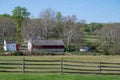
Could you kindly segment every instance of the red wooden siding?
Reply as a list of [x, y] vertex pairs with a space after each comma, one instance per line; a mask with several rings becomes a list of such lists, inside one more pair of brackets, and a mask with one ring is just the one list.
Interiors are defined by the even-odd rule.
[[16, 44], [16, 51], [19, 51], [20, 45], [18, 44]]
[[63, 45], [55, 46], [57, 45], [52, 45], [48, 46], [50, 45], [42, 46], [33, 45], [33, 48], [38, 49], [60, 49], [65, 47]]

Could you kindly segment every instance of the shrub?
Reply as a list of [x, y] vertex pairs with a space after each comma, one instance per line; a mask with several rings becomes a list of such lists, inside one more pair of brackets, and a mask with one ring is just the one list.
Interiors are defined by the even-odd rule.
[[11, 54], [11, 55], [16, 56], [23, 56], [24, 55], [23, 52], [17, 51], [12, 53]]

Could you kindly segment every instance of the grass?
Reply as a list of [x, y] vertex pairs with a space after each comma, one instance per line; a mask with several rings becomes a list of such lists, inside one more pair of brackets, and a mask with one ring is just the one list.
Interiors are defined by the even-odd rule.
[[64, 75], [58, 74], [22, 74], [16, 73], [18, 74], [14, 73], [0, 73], [0, 80], [120, 80], [120, 76], [116, 76], [104, 75], [82, 75], [84, 74], [79, 75], [75, 75], [71, 74], [72, 75], [68, 74], [62, 74]]
[[98, 40], [98, 36], [94, 34], [91, 34], [85, 33], [83, 37], [84, 38], [82, 38], [84, 43], [96, 43]]
[[[64, 75], [58, 74], [51, 74], [43, 73], [45, 74], [38, 73], [34, 74], [36, 73], [23, 73], [25, 74], [21, 73], [2, 73], [1, 71], [0, 76], [0, 80], [120, 80], [120, 76], [103, 75], [89, 75], [77, 74], [79, 75], [75, 74], [74, 75], [72, 74], [62, 74]], [[69, 55], [71, 56], [0, 56], [0, 60], [22, 60], [23, 58], [33, 60], [57, 60], [63, 58], [67, 60], [73, 60], [84, 61], [89, 62], [87, 61], [94, 62], [104, 61], [107, 62], [120, 62], [120, 56], [73, 56]]]
[[84, 55], [75, 56], [77, 55], [73, 56], [75, 55], [66, 55], [64, 56], [0, 56], [0, 60], [22, 60], [23, 58], [31, 60], [31, 59], [34, 60], [47, 60], [45, 59], [52, 60], [60, 60], [62, 58], [66, 60], [75, 60], [84, 61], [89, 62], [87, 61], [92, 62], [97, 62], [101, 61], [108, 62], [120, 62], [120, 56], [111, 56], [113, 55], [109, 56], [103, 56], [105, 55], [96, 56], [86, 55], [88, 56]]
[[[64, 60], [67, 60], [79, 61], [84, 62], [101, 62], [99, 61], [106, 62], [113, 62], [117, 63], [120, 62], [120, 56], [101, 56], [103, 55], [99, 56], [89, 56], [91, 55], [87, 56], [83, 55], [77, 56], [73, 56], [69, 55], [71, 56], [0, 56], [0, 60], [1, 64], [3, 61], [1, 60], [22, 60], [24, 58], [27, 60], [61, 60], [62, 57]], [[14, 70], [22, 70], [21, 69], [21, 65], [0, 65], [1, 66], [11, 67], [15, 66], [20, 67], [20, 69], [19, 68]], [[36, 62], [32, 63], [34, 62], [25, 62], [28, 63], [34, 64]], [[56, 64], [60, 64], [60, 62], [53, 62]], [[4, 62], [9, 63], [10, 63], [12, 62], [8, 61], [4, 61]], [[15, 61], [13, 62], [12, 63], [17, 63], [19, 63]], [[40, 62], [39, 64], [43, 64], [43, 61], [42, 63]], [[21, 63], [22, 63], [22, 61], [18, 62]], [[59, 66], [54, 66], [57, 67], [61, 67]], [[48, 63], [49, 62], [44, 62], [47, 63], [48, 65]], [[50, 64], [51, 64], [53, 63], [49, 63]]]
[[75, 54], [75, 56], [71, 55], [66, 55], [64, 56], [0, 56], [0, 60], [22, 60], [23, 58], [31, 60], [61, 60], [59, 59], [64, 58], [66, 60], [75, 60], [84, 61], [89, 62], [87, 61], [92, 62], [98, 62], [102, 61], [109, 62], [120, 62], [120, 56], [116, 56], [118, 55], [114, 56], [110, 55], [112, 56], [106, 56], [102, 55], [98, 56], [94, 56], [88, 55], [89, 56], [83, 55], [76, 56]]

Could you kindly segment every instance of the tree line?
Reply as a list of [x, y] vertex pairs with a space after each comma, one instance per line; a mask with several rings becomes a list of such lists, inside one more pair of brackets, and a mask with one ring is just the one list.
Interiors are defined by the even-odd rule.
[[[89, 45], [92, 49], [92, 47], [96, 47], [94, 48], [96, 51], [100, 51], [106, 54], [119, 54], [120, 39], [119, 37], [120, 31], [119, 33], [120, 27], [120, 23], [89, 23], [89, 24], [84, 20], [78, 20], [77, 16], [75, 15], [71, 15], [65, 16], [60, 13], [62, 12], [57, 12], [50, 8], [41, 11], [38, 18], [31, 18], [29, 17], [31, 13], [24, 7], [17, 6], [12, 11], [12, 15], [8, 14], [1, 14], [0, 17], [0, 35], [2, 40], [3, 38], [15, 40], [19, 43], [21, 43], [26, 39], [32, 38], [33, 39], [60, 39], [64, 40], [66, 48], [69, 48], [69, 46], [74, 45], [78, 51], [81, 45]], [[84, 35], [86, 35], [86, 33], [91, 35], [97, 35], [97, 41], [94, 43], [84, 43], [83, 38]]]

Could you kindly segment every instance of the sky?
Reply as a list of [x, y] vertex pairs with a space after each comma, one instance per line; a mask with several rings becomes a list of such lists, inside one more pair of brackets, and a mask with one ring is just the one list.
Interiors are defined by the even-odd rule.
[[120, 22], [120, 0], [0, 0], [0, 14], [4, 14], [5, 13], [13, 15], [12, 14], [12, 10], [17, 6], [26, 7], [31, 14], [31, 17], [35, 18], [39, 17], [41, 11], [46, 10], [44, 9], [50, 8], [56, 11], [57, 12], [61, 12], [63, 16], [74, 15], [76, 15], [79, 21], [80, 20], [86, 20], [87, 23], [95, 22], [106, 23]]

